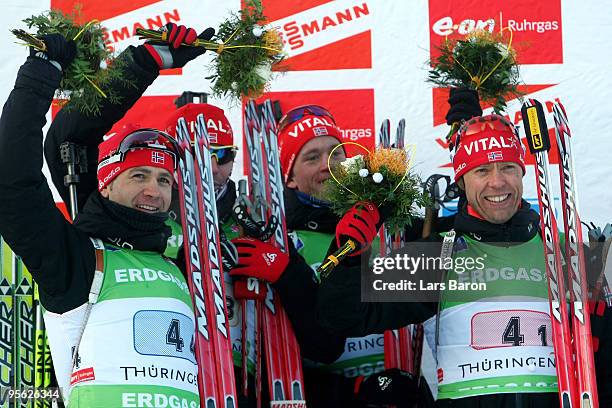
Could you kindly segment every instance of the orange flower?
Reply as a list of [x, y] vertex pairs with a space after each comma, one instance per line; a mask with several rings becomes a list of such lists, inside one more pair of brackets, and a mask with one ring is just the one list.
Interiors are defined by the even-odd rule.
[[389, 172], [401, 177], [406, 173], [408, 164], [408, 156], [406, 151], [402, 149], [388, 148], [379, 148], [370, 153], [366, 158], [366, 164], [371, 173], [379, 172], [383, 166], [386, 167]]

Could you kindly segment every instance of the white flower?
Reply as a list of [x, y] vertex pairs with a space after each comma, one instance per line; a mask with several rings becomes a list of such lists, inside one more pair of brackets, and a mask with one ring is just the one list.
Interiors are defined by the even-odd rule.
[[254, 71], [265, 83], [269, 83], [271, 80], [272, 75], [271, 62], [265, 62], [255, 67]]
[[350, 171], [356, 166], [361, 169], [363, 166], [363, 160], [362, 155], [357, 155], [346, 159], [340, 163], [343, 167], [346, 172]]
[[261, 37], [264, 31], [262, 26], [254, 25], [252, 31], [253, 35], [256, 37]]
[[372, 175], [372, 177], [374, 182], [377, 183], [381, 183], [383, 179], [383, 175], [381, 173], [377, 172]]
[[359, 170], [359, 176], [363, 178], [367, 177], [369, 174], [369, 173], [368, 169], [363, 168]]
[[499, 51], [501, 56], [504, 58], [506, 58], [507, 57], [509, 53], [509, 49], [506, 45], [501, 43], [497, 43], [496, 46], [496, 47]]
[[107, 64], [106, 60], [101, 60], [99, 65], [100, 69], [107, 69]]

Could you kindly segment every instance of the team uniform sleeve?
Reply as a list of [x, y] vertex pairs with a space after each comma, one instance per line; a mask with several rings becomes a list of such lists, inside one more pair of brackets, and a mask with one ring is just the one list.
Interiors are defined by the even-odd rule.
[[60, 71], [47, 62], [31, 56], [19, 70], [15, 85], [4, 106], [0, 120], [0, 227], [0, 233], [14, 252], [19, 255], [39, 286], [42, 304], [49, 310], [60, 313], [70, 310], [87, 301], [87, 296], [95, 267], [95, 253], [91, 241], [71, 225], [56, 207], [51, 191], [43, 174], [42, 129], [46, 122], [46, 115], [61, 77]]

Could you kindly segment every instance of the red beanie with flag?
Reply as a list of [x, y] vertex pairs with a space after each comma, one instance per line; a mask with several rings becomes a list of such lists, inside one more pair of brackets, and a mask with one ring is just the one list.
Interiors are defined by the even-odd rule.
[[504, 118], [495, 114], [472, 118], [463, 124], [459, 131], [454, 135], [450, 145], [452, 160], [456, 181], [467, 172], [481, 165], [497, 162], [513, 162], [519, 165], [525, 174], [525, 150], [514, 126]]
[[340, 144], [342, 137], [341, 132], [336, 124], [334, 119], [326, 109], [316, 105], [308, 105], [295, 108], [289, 111], [279, 122], [279, 133], [278, 140], [281, 166], [285, 183], [289, 178], [296, 158], [305, 144], [317, 137], [322, 136], [330, 136], [336, 138]]
[[139, 128], [134, 125], [126, 125], [120, 130], [113, 134], [99, 145], [97, 176], [98, 180], [98, 191], [102, 190], [119, 175], [126, 170], [134, 167], [147, 166], [155, 167], [164, 169], [173, 175], [177, 161], [176, 157], [177, 151], [172, 137], [165, 133], [155, 129]]
[[228, 119], [225, 115], [223, 109], [209, 104], [203, 104], [189, 103], [176, 110], [170, 115], [166, 121], [165, 131], [171, 135], [175, 136], [176, 132], [176, 125], [179, 118], [183, 117], [186, 121], [192, 136], [195, 134], [195, 125], [198, 114], [203, 114], [206, 121], [206, 126], [209, 137], [210, 144], [216, 147], [229, 147], [234, 145], [233, 135], [233, 131]]

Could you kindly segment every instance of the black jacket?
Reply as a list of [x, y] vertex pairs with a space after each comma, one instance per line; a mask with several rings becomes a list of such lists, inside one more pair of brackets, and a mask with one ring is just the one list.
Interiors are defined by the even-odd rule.
[[[322, 324], [348, 336], [360, 336], [371, 333], [380, 333], [385, 330], [399, 328], [409, 324], [422, 322], [435, 314], [436, 306], [431, 303], [381, 302], [361, 303], [361, 266], [358, 259], [349, 258], [349, 261], [339, 265], [323, 283], [319, 292], [318, 314]], [[495, 242], [512, 244], [525, 242], [537, 235], [539, 219], [537, 213], [530, 209], [528, 203], [523, 201], [521, 208], [506, 224], [495, 225], [468, 215], [464, 205], [452, 222], [457, 234], [468, 234], [486, 242]], [[419, 246], [415, 250], [408, 246], [404, 251], [417, 257], [422, 254], [428, 257], [436, 257], [440, 255], [441, 245], [441, 237], [434, 233], [431, 238], [432, 244]], [[441, 276], [442, 271], [428, 271], [434, 280]]]
[[[19, 71], [15, 85], [4, 106], [0, 123], [0, 171], [3, 176], [0, 183], [0, 233], [15, 253], [21, 257], [39, 286], [41, 301], [47, 310], [57, 313], [63, 313], [79, 306], [87, 301], [95, 266], [95, 251], [89, 237], [97, 235], [90, 229], [84, 231], [69, 223], [57, 208], [46, 180], [42, 173], [42, 129], [46, 121], [45, 117], [62, 75], [54, 66], [38, 58], [30, 57]], [[125, 226], [117, 218], [109, 218], [105, 226], [113, 231], [113, 225], [118, 227], [111, 235], [120, 238]], [[101, 210], [92, 204], [90, 209]], [[68, 120], [67, 127], [73, 126]], [[108, 238], [101, 234], [98, 238]], [[85, 206], [85, 199], [80, 202]], [[91, 124], [96, 122], [92, 117]]]

